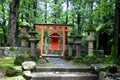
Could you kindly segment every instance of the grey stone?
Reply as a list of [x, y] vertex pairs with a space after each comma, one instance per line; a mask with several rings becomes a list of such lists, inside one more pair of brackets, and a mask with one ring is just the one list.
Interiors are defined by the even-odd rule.
[[22, 63], [22, 68], [25, 70], [33, 70], [35, 68], [36, 64], [34, 61], [26, 61]]
[[93, 73], [98, 73], [96, 72], [100, 69], [106, 68], [106, 66], [102, 64], [91, 64], [91, 69]]
[[32, 76], [31, 72], [29, 71], [24, 71], [23, 73], [23, 77], [27, 80], [31, 80]]
[[19, 47], [14, 47], [13, 46], [14, 50], [10, 50], [11, 47], [1, 47], [0, 50], [1, 48], [3, 53], [1, 53], [5, 56], [13, 57], [17, 55], [16, 54], [20, 53]]
[[81, 72], [42, 72], [38, 73], [32, 73], [32, 80], [97, 80], [98, 76], [94, 74], [89, 73], [85, 72], [87, 73]]
[[102, 72], [99, 73], [99, 79], [101, 80], [105, 80], [107, 73], [102, 71]]
[[64, 59], [60, 58], [54, 58], [48, 57], [46, 58], [48, 62], [49, 62], [53, 65], [46, 67], [48, 66], [44, 67], [37, 65], [35, 69], [36, 69], [35, 71], [31, 73], [32, 77], [32, 80], [98, 80], [98, 76], [95, 74], [91, 73], [90, 67], [80, 66], [82, 67], [75, 65], [73, 65], [68, 62], [67, 63]]

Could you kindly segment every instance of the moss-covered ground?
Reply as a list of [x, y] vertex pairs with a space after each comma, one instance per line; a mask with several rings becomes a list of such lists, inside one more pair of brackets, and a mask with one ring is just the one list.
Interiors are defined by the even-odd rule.
[[[21, 69], [21, 66], [16, 66], [14, 65], [14, 57], [3, 57], [3, 58], [0, 58], [0, 71], [1, 73], [6, 73], [6, 71], [8, 67], [14, 67], [15, 69], [20, 70], [20, 71], [23, 70]], [[3, 74], [0, 75], [1, 78], [0, 78], [0, 80], [25, 80], [22, 76], [22, 74], [17, 76], [13, 76], [13, 77], [8, 77], [6, 75], [3, 75]], [[2, 77], [1, 77], [2, 76]]]

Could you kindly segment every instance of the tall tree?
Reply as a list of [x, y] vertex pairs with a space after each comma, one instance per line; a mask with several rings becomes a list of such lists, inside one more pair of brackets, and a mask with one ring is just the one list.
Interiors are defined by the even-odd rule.
[[61, 23], [62, 19], [61, 21], [62, 8], [63, 10], [62, 5], [63, 0], [53, 0], [54, 4], [52, 6], [52, 11], [53, 11], [52, 15], [54, 19], [53, 18], [53, 23]]
[[68, 12], [69, 4], [69, 0], [67, 0], [66, 4], [67, 2], [66, 11], [66, 24], [68, 24]]
[[45, 16], [44, 14], [45, 19], [45, 23], [47, 23], [47, 5], [48, 7], [47, 2], [49, 1], [46, 0], [45, 3], [44, 7], [45, 5]]
[[21, 0], [12, 0], [11, 4], [10, 5], [10, 15], [9, 28], [8, 40], [7, 44], [10, 46], [15, 46], [16, 44], [15, 36], [16, 34], [15, 35], [16, 31], [17, 21], [18, 16], [18, 12], [20, 1]]
[[117, 48], [116, 54], [119, 56], [120, 56], [120, 40], [119, 42], [120, 38], [120, 27], [119, 29], [120, 25], [120, 1], [118, 0], [116, 0], [115, 5], [115, 17], [114, 24], [115, 22], [114, 27], [114, 44]]

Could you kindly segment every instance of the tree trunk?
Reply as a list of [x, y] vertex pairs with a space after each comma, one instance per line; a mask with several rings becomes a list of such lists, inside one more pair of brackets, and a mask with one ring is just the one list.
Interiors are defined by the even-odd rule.
[[67, 8], [66, 13], [66, 24], [68, 24], [68, 10], [69, 4], [69, 0], [67, 0], [67, 5], [66, 10]]
[[[72, 27], [73, 31], [73, 35], [75, 32], [74, 24], [75, 22], [74, 18], [75, 20], [75, 15], [74, 10], [71, 11], [73, 11], [72, 15], [72, 19], [73, 29]], [[72, 4], [73, 6], [74, 8], [74, 3]]]
[[81, 20], [80, 12], [77, 12], [77, 19], [78, 31], [77, 30], [78, 33], [76, 34], [80, 34], [81, 28], [80, 24]]
[[120, 6], [120, 1], [118, 0], [116, 0], [115, 11], [115, 18], [114, 22], [115, 20], [114, 24], [115, 22], [114, 27], [114, 44], [117, 48], [116, 54], [119, 56], [120, 56], [119, 52], [120, 54], [120, 46], [119, 48], [120, 44], [120, 41], [119, 43], [120, 37], [120, 27], [119, 29], [120, 25], [120, 8], [119, 4]]
[[93, 20], [92, 18], [93, 8], [93, 1], [91, 1], [90, 4], [90, 18], [89, 16], [90, 20], [90, 24], [94, 24], [93, 23], [92, 19]]
[[47, 25], [47, 2], [45, 0], [45, 22]]
[[17, 22], [18, 12], [20, 1], [21, 0], [13, 0], [10, 5], [10, 15], [9, 28], [8, 40], [7, 44], [10, 46], [15, 46], [16, 44], [15, 36], [16, 34], [15, 35], [16, 31], [16, 26]]
[[[57, 21], [56, 22], [57, 18], [56, 20], [57, 16], [56, 12], [54, 12], [54, 13], [54, 22], [56, 25]], [[54, 4], [57, 5], [57, 0], [54, 0]]]

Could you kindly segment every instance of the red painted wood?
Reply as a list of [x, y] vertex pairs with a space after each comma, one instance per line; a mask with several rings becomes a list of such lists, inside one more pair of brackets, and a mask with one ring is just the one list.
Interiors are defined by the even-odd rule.
[[45, 27], [49, 26], [47, 27], [51, 26], [54, 27], [52, 26], [57, 27], [65, 27], [63, 26], [67, 27], [71, 26], [70, 27], [74, 25], [70, 24], [39, 24], [37, 23], [33, 25], [38, 26], [47, 26]]
[[49, 36], [51, 39], [51, 44], [50, 49], [53, 50], [60, 50], [59, 45], [59, 39], [61, 36], [56, 32], [54, 33], [53, 33], [50, 35]]

